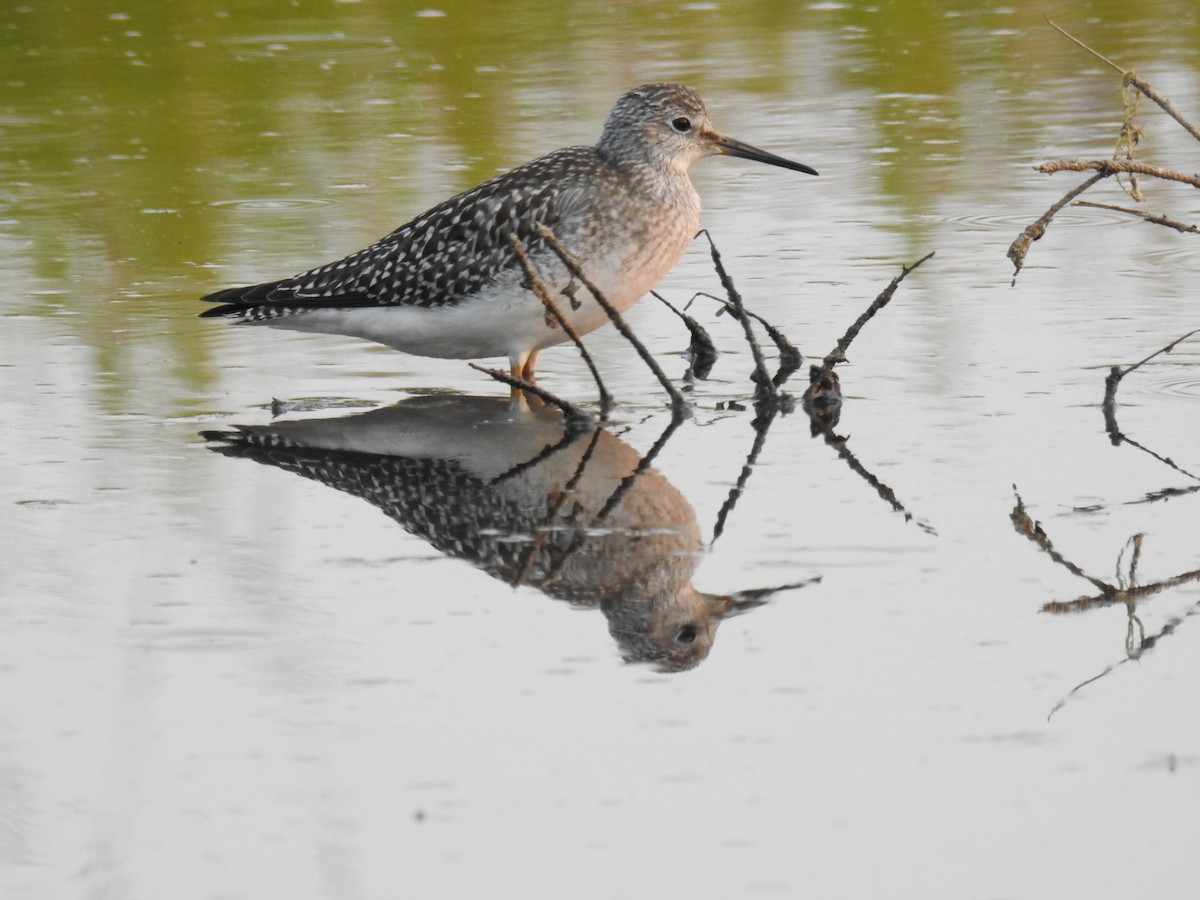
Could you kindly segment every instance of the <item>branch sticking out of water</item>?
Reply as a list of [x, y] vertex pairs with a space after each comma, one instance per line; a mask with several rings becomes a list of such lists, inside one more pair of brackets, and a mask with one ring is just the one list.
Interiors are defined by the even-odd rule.
[[1034, 170], [1044, 174], [1052, 174], [1062, 171], [1074, 171], [1078, 172], [1096, 170], [1102, 178], [1118, 174], [1138, 174], [1181, 183], [1200, 188], [1200, 176], [1128, 160], [1076, 160], [1061, 160], [1035, 165]]
[[470, 361], [469, 366], [513, 388], [527, 392], [559, 408], [565, 417], [567, 427], [589, 430], [595, 427], [595, 420], [589, 413], [560, 398], [534, 383], [501, 370], [485, 367]]
[[1042, 238], [1054, 216], [1078, 196], [1104, 178], [1105, 174], [1098, 174], [1091, 177], [1070, 191], [1049, 207], [1043, 215], [1024, 229], [1008, 248], [1007, 256], [1015, 267], [1012, 281], [1014, 285], [1017, 276], [1023, 267], [1025, 258], [1032, 243]]
[[740, 313], [728, 299], [715, 296], [706, 292], [696, 292], [685, 308], [686, 310], [697, 297], [705, 297], [722, 304], [722, 311], [728, 311], [735, 320], [743, 314], [755, 320], [761, 325], [775, 344], [779, 355], [779, 366], [771, 381], [777, 387], [781, 387], [793, 373], [799, 369], [803, 361], [803, 355], [782, 332], [757, 313], [743, 306]]
[[1182, 474], [1194, 480], [1200, 480], [1197, 476], [1183, 469], [1170, 459], [1155, 453], [1122, 433], [1119, 428], [1116, 417], [1116, 397], [1119, 384], [1123, 378], [1160, 355], [1170, 353], [1178, 344], [1200, 333], [1200, 329], [1196, 329], [1181, 336], [1138, 362], [1123, 369], [1116, 366], [1112, 367], [1105, 380], [1105, 392], [1102, 408], [1107, 432], [1114, 446], [1118, 446], [1122, 443], [1128, 443], [1140, 449]]
[[755, 400], [775, 400], [778, 395], [777, 387], [767, 371], [762, 352], [745, 311], [742, 299], [721, 261], [721, 255], [707, 229], [701, 229], [697, 236], [703, 235], [709, 243], [711, 256], [719, 279], [728, 296], [729, 304], [736, 319], [742, 324], [745, 336], [753, 357], [755, 365], [751, 378], [755, 385]]
[[1149, 222], [1171, 228], [1182, 233], [1200, 234], [1200, 227], [1179, 222], [1164, 215], [1158, 215], [1127, 207], [1089, 201], [1078, 200], [1072, 205], [1077, 206], [1110, 210], [1139, 217]]
[[1115, 445], [1123, 436], [1117, 428], [1115, 414], [1116, 394], [1121, 380], [1126, 376], [1160, 355], [1169, 353], [1180, 343], [1195, 335], [1200, 333], [1200, 329], [1195, 329], [1176, 339], [1138, 362], [1123, 369], [1116, 366], [1112, 367], [1105, 381], [1105, 394], [1102, 408], [1104, 412], [1107, 429]]
[[1150, 84], [1137, 76], [1135, 72], [1125, 69], [1104, 55], [1053, 22], [1048, 16], [1044, 16], [1047, 23], [1054, 29], [1090, 54], [1121, 74], [1127, 83], [1133, 85], [1149, 99], [1161, 108], [1196, 139], [1200, 141], [1200, 131], [1179, 113], [1168, 99], [1158, 94]]
[[[1062, 28], [1046, 17], [1047, 23], [1065, 37], [1122, 75], [1125, 88], [1125, 109], [1116, 154], [1125, 158], [1106, 160], [1063, 160], [1035, 166], [1035, 170], [1047, 174], [1059, 171], [1083, 171], [1094, 170], [1098, 173], [1074, 189], [1052, 206], [1040, 218], [1025, 229], [1009, 247], [1007, 255], [1014, 265], [1013, 283], [1021, 270], [1030, 245], [1042, 237], [1055, 214], [1079, 195], [1104, 178], [1124, 174], [1131, 175], [1128, 191], [1135, 201], [1142, 198], [1136, 182], [1139, 175], [1174, 181], [1200, 187], [1200, 177], [1133, 161], [1133, 150], [1142, 136], [1141, 130], [1132, 122], [1137, 106], [1129, 86], [1134, 88], [1161, 108], [1196, 139], [1200, 141], [1200, 130], [1178, 112], [1168, 99], [1159, 94], [1148, 82], [1120, 66]], [[1185, 231], [1191, 231], [1190, 226], [1179, 227], [1179, 223], [1143, 215], [1147, 219]]]
[[583, 271], [579, 263], [562, 245], [552, 230], [543, 225], [538, 225], [538, 233], [563, 263], [571, 274], [584, 285], [608, 316], [613, 325], [634, 348], [659, 381], [670, 398], [673, 409], [683, 409], [686, 405], [685, 399], [663, 372], [646, 348], [636, 336], [618, 311]]
[[519, 263], [533, 291], [542, 302], [551, 318], [558, 324], [578, 348], [594, 379], [598, 389], [601, 411], [601, 419], [605, 419], [613, 401], [605, 386], [590, 354], [585, 347], [579, 334], [561, 312], [546, 286], [537, 275], [519, 238], [514, 234], [509, 237]]
[[901, 271], [847, 330], [823, 361], [821, 369], [831, 371], [834, 365], [846, 361], [845, 352], [863, 328], [891, 299], [899, 285], [905, 277], [935, 255], [935, 251], [931, 251], [912, 265], [903, 267]]
[[719, 354], [708, 332], [692, 317], [677, 308], [656, 291], [650, 291], [652, 295], [683, 320], [690, 333], [690, 342], [689, 349], [690, 357], [689, 372], [696, 378], [706, 380]]

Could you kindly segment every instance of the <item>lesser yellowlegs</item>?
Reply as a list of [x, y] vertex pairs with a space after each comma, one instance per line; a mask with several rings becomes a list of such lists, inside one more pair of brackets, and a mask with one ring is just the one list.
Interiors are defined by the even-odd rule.
[[200, 314], [300, 331], [342, 334], [368, 339], [410, 354], [431, 357], [469, 359], [507, 356], [512, 374], [532, 380], [539, 351], [568, 337], [531, 290], [510, 241], [514, 234], [522, 241], [541, 280], [559, 300], [559, 308], [580, 335], [609, 321], [590, 293], [575, 281], [539, 232], [547, 226], [618, 312], [626, 310], [653, 288], [681, 257], [699, 229], [700, 200], [687, 174], [693, 161], [720, 153], [815, 175], [817, 171], [720, 134], [713, 127], [701, 97], [681, 84], [646, 84], [623, 95], [611, 111], [597, 145], [564, 148], [491, 179], [432, 208], [365, 249], [340, 260], [279, 281], [217, 291], [202, 299], [218, 305]]

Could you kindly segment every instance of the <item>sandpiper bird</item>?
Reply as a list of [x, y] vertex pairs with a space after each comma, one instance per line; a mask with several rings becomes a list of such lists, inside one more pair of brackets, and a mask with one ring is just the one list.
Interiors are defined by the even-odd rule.
[[532, 381], [539, 351], [569, 338], [532, 290], [511, 242], [514, 234], [524, 247], [535, 270], [579, 335], [609, 321], [590, 293], [576, 281], [540, 233], [545, 226], [618, 312], [628, 309], [658, 283], [682, 256], [699, 229], [700, 200], [687, 174], [692, 162], [719, 153], [816, 175], [815, 170], [722, 135], [713, 128], [701, 97], [681, 84], [661, 83], [640, 86], [623, 95], [611, 111], [597, 145], [564, 148], [493, 178], [438, 205], [363, 250], [288, 279], [218, 291], [201, 299], [218, 305], [200, 314], [300, 331], [342, 334], [368, 339], [413, 355], [465, 359], [507, 356], [512, 374]]

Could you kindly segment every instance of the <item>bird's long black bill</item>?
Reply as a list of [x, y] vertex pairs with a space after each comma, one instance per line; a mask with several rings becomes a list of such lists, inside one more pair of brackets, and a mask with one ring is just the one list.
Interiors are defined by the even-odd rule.
[[819, 174], [816, 170], [806, 165], [792, 161], [731, 138], [720, 135], [714, 139], [714, 145], [721, 154], [752, 160], [788, 169], [813, 175]]

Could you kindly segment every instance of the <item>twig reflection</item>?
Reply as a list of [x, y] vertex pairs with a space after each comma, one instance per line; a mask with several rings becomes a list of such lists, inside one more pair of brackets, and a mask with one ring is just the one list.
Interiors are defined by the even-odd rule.
[[[1138, 583], [1137, 570], [1141, 557], [1144, 535], [1138, 534], [1131, 536], [1117, 556], [1115, 584], [1089, 574], [1056, 549], [1041, 525], [1030, 517], [1019, 494], [1014, 487], [1016, 503], [1010, 515], [1015, 531], [1035, 544], [1055, 562], [1076, 576], [1088, 581], [1099, 592], [1070, 601], [1053, 601], [1043, 604], [1041, 611], [1054, 614], [1071, 614], [1119, 604], [1126, 606], [1127, 628], [1125, 640], [1125, 661], [1137, 659], [1156, 646], [1163, 636], [1174, 633], [1182, 618], [1172, 618], [1158, 633], [1148, 636], [1136, 611], [1137, 603], [1142, 599], [1175, 587], [1200, 580], [1200, 568], [1146, 585]], [[1051, 716], [1065, 704], [1066, 700], [1082, 688], [1113, 671], [1120, 663], [1116, 663], [1077, 686], [1050, 711]], [[1200, 610], [1198, 603], [1183, 618]]]

